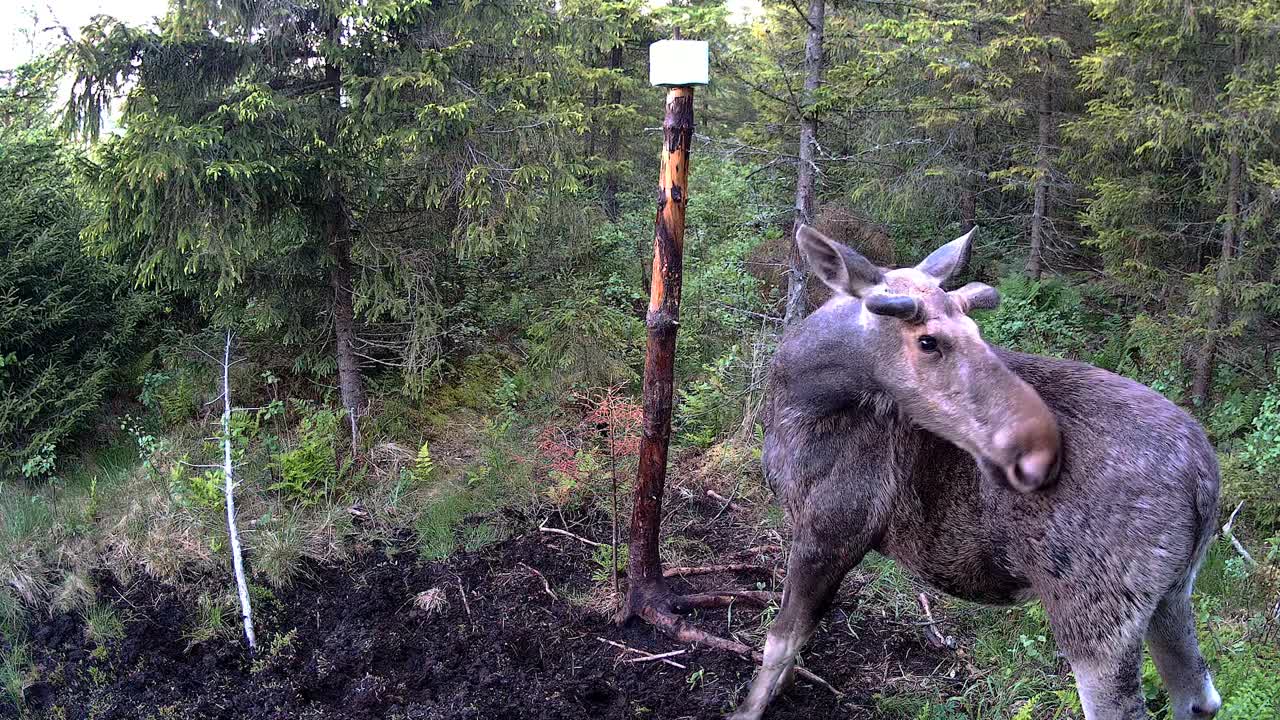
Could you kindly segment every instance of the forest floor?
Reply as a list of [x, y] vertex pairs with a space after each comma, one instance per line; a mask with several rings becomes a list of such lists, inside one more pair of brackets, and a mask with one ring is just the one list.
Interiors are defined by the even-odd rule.
[[[612, 584], [592, 558], [592, 547], [568, 536], [542, 532], [531, 518], [507, 517], [517, 530], [502, 542], [436, 562], [422, 561], [409, 545], [357, 546], [345, 563], [310, 567], [303, 581], [258, 602], [258, 658], [228, 636], [196, 642], [188, 629], [199, 624], [198, 607], [180, 592], [141, 578], [127, 586], [99, 576], [101, 593], [123, 620], [122, 636], [100, 646], [89, 640], [81, 615], [61, 613], [31, 627], [32, 653], [41, 681], [27, 690], [28, 710], [35, 717], [115, 719], [136, 718], [720, 718], [742, 697], [755, 665], [732, 654], [682, 647], [641, 622], [618, 628], [611, 620]], [[872, 578], [854, 573], [803, 657], [806, 666], [846, 694], [841, 698], [802, 679], [776, 703], [769, 715], [773, 720], [893, 717], [876, 708], [879, 693], [911, 692], [954, 682], [965, 653], [926, 646], [919, 623], [895, 619], [882, 608], [861, 607], [857, 590]], [[782, 545], [761, 545], [747, 524], [725, 522], [726, 506], [712, 500], [686, 499], [689, 509], [675, 539], [703, 544], [724, 561], [762, 563], [769, 571], [672, 580], [687, 587], [778, 587], [772, 571], [783, 564]], [[736, 606], [693, 618], [700, 627], [758, 645], [773, 611]], [[663, 661], [627, 662], [639, 656], [604, 640], [646, 653], [685, 652]], [[608, 538], [608, 523], [600, 521], [574, 530]]]

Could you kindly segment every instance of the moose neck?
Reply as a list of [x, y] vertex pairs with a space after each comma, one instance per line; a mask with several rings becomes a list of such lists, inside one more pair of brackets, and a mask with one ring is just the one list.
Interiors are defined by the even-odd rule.
[[892, 407], [892, 399], [875, 378], [876, 347], [880, 340], [863, 321], [862, 303], [854, 297], [835, 297], [811, 314], [785, 338], [778, 351], [774, 367], [775, 379], [785, 387], [786, 401], [791, 411], [816, 418], [849, 411], [861, 406], [885, 409]]

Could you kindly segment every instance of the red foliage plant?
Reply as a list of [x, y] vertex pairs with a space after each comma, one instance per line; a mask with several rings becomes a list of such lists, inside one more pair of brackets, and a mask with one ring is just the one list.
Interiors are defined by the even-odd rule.
[[613, 461], [638, 456], [643, 416], [641, 405], [621, 394], [622, 386], [616, 386], [589, 391], [576, 397], [574, 404], [585, 408], [586, 412], [578, 423], [568, 428], [552, 425], [545, 426], [539, 431], [536, 441], [537, 456], [549, 478], [577, 482], [586, 480], [581, 451], [595, 446], [611, 452]]

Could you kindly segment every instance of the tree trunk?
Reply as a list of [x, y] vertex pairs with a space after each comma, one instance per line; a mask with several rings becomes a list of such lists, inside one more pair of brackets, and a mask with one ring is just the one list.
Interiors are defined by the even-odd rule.
[[[608, 165], [604, 181], [603, 194], [604, 209], [607, 217], [611, 222], [617, 222], [620, 215], [620, 209], [617, 197], [619, 184], [617, 166], [620, 159], [620, 149], [622, 144], [621, 129], [614, 122], [609, 131], [606, 158]], [[623, 58], [623, 47], [620, 43], [610, 50], [608, 65], [610, 70], [617, 71], [622, 68]], [[610, 93], [609, 101], [614, 110], [622, 104], [622, 89], [615, 81], [615, 86]], [[642, 252], [641, 257], [642, 273], [645, 277], [645, 292], [648, 292], [648, 271]]]
[[[618, 199], [619, 185], [619, 166], [623, 141], [621, 128], [615, 122], [610, 126], [605, 153], [607, 167], [602, 190], [603, 208], [608, 220], [616, 224], [620, 218], [620, 204]], [[636, 255], [639, 266], [643, 293], [648, 294], [650, 290], [650, 262], [646, 252], [647, 248], [641, 237], [637, 236], [635, 245]], [[623, 69], [624, 48], [621, 41], [609, 51], [608, 69], [616, 71]], [[614, 111], [623, 103], [621, 86], [616, 83], [609, 95], [609, 101]]]
[[[1215, 281], [1216, 291], [1212, 297], [1210, 313], [1204, 341], [1197, 356], [1193, 375], [1191, 399], [1196, 406], [1204, 407], [1210, 399], [1220, 332], [1228, 320], [1228, 304], [1226, 296], [1230, 275], [1230, 266], [1240, 239], [1241, 212], [1243, 205], [1242, 189], [1243, 171], [1243, 160], [1233, 132], [1228, 132], [1227, 139], [1229, 144], [1228, 159], [1227, 194], [1224, 214], [1226, 219], [1223, 229], [1221, 246]], [[1244, 44], [1238, 35], [1234, 40], [1233, 53], [1235, 72], [1239, 72], [1244, 62]]]
[[1052, 95], [1050, 68], [1051, 59], [1046, 52], [1041, 80], [1038, 102], [1038, 131], [1036, 157], [1037, 178], [1034, 189], [1034, 200], [1030, 231], [1030, 246], [1025, 268], [1026, 273], [1032, 280], [1040, 280], [1043, 270], [1043, 250], [1047, 231], [1048, 197], [1051, 180], [1050, 153], [1050, 144], [1052, 140], [1052, 117], [1051, 113]]
[[[976, 226], [979, 184], [977, 179], [980, 174], [978, 168], [979, 124], [976, 118], [962, 127], [964, 133], [963, 142], [964, 152], [962, 161], [966, 166], [962, 168], [963, 176], [960, 191], [960, 208], [961, 232], [967, 232]], [[981, 46], [981, 28], [975, 26], [973, 40], [976, 46]]]
[[[596, 114], [600, 106], [601, 96], [599, 83], [593, 85], [591, 98], [589, 102], [587, 117], [586, 141], [583, 159], [584, 166], [591, 167], [597, 151], [596, 147], [597, 143]], [[587, 173], [586, 180], [587, 187], [593, 187], [596, 179]], [[594, 68], [596, 60], [587, 60]]]
[[334, 264], [330, 277], [331, 289], [333, 293], [333, 312], [339, 385], [342, 402], [348, 414], [352, 440], [352, 452], [357, 450], [359, 438], [359, 419], [365, 411], [366, 397], [354, 347], [356, 339], [354, 313], [353, 278], [350, 240], [337, 231], [329, 236], [329, 245]]
[[967, 232], [976, 226], [977, 204], [979, 186], [978, 179], [978, 124], [976, 119], [965, 127], [964, 144], [964, 156], [963, 161], [966, 165], [961, 189], [960, 206], [961, 232]]
[[805, 54], [805, 77], [800, 115], [800, 129], [794, 218], [792, 232], [789, 240], [788, 283], [784, 320], [784, 326], [789, 327], [807, 315], [807, 270], [795, 239], [800, 224], [812, 224], [814, 219], [816, 172], [815, 158], [817, 119], [813, 106], [823, 71], [823, 37], [825, 21], [825, 0], [810, 0], [806, 19], [809, 26]]
[[1222, 241], [1215, 281], [1216, 291], [1213, 297], [1205, 339], [1196, 358], [1192, 386], [1192, 401], [1194, 405], [1202, 407], [1209, 401], [1220, 333], [1228, 318], [1228, 304], [1225, 297], [1229, 281], [1230, 267], [1238, 241], [1241, 201], [1242, 159], [1238, 151], [1232, 150], [1229, 155], [1227, 199], [1225, 214], [1227, 218], [1223, 228]]
[[662, 570], [658, 546], [670, 435], [674, 376], [674, 358], [680, 306], [688, 165], [693, 129], [693, 88], [675, 87], [668, 90], [664, 123], [664, 137], [655, 228], [653, 271], [647, 318], [647, 348], [643, 385], [643, 429], [630, 535], [627, 599], [618, 619], [624, 621], [650, 607], [667, 602], [669, 594]]
[[[359, 437], [359, 420], [365, 408], [366, 398], [354, 348], [356, 338], [355, 334], [353, 280], [351, 252], [351, 228], [342, 191], [331, 177], [323, 210], [325, 240], [333, 259], [330, 281], [333, 300], [332, 311], [334, 324], [339, 386], [342, 403], [348, 415], [353, 454], [357, 452]], [[332, 115], [323, 127], [323, 141], [330, 146], [336, 141], [342, 110], [343, 81], [341, 67], [326, 58], [324, 68]], [[336, 47], [341, 43], [341, 27], [336, 16], [329, 14], [323, 24], [330, 43]]]

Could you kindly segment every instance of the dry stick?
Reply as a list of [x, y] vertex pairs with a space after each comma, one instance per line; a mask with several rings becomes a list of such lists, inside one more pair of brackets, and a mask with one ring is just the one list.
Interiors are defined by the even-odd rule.
[[235, 519], [234, 489], [230, 423], [231, 421], [231, 402], [229, 378], [231, 335], [229, 328], [226, 333], [226, 340], [222, 370], [224, 390], [223, 394], [224, 408], [222, 419], [223, 432], [225, 505], [233, 563], [234, 572], [237, 584], [244, 630], [251, 653], [256, 649], [256, 643], [248, 587], [244, 569], [240, 542]]
[[672, 653], [666, 653], [658, 655], [652, 655], [620, 643], [597, 636], [597, 640], [601, 642], [620, 649], [624, 651], [640, 655], [646, 660], [659, 660], [665, 664], [684, 670], [686, 666], [670, 660], [666, 658], [686, 651], [682, 650]]
[[459, 577], [455, 577], [455, 581], [458, 587], [463, 604], [469, 620], [471, 619], [471, 610], [470, 610], [465, 591]]
[[[709, 647], [728, 652], [762, 663], [764, 656], [742, 643], [717, 636], [695, 628], [676, 615], [651, 607], [645, 607], [640, 610], [640, 616], [669, 635], [682, 642]], [[844, 694], [820, 677], [808, 670], [797, 665], [794, 671], [800, 676], [826, 689], [838, 697], [844, 697]]]
[[549, 527], [544, 524], [539, 526], [540, 532], [562, 535], [579, 541], [590, 546], [597, 547], [602, 546], [603, 543], [595, 542], [562, 529]]
[[1244, 560], [1251, 565], [1256, 567], [1258, 563], [1244, 547], [1242, 543], [1233, 535], [1232, 528], [1238, 514], [1243, 506], [1244, 502], [1242, 500], [1231, 514], [1228, 521], [1222, 528], [1223, 535], [1230, 540], [1234, 547]]
[[747, 510], [743, 506], [733, 501], [732, 498], [727, 498], [713, 490], [707, 490], [706, 494], [710, 497], [725, 504], [725, 507], [735, 512], [744, 512]]
[[937, 626], [937, 622], [932, 615], [928, 598], [926, 594], [922, 592], [918, 594], [918, 600], [928, 622], [925, 627], [925, 634], [930, 644], [937, 648], [945, 648], [949, 647], [945, 637], [941, 633]]
[[[632, 664], [664, 660], [668, 658], [678, 656], [687, 653], [687, 650], [681, 649], [664, 653], [624, 659], [623, 661]], [[676, 663], [677, 667], [680, 664]]]
[[548, 581], [542, 573], [530, 566], [522, 562], [517, 563], [541, 579], [542, 583], [547, 594], [554, 600], [558, 600], [558, 598], [551, 589]]
[[618, 555], [617, 551], [619, 538], [618, 527], [618, 479], [615, 440], [615, 422], [613, 412], [613, 391], [611, 387], [607, 399], [609, 406], [609, 440], [612, 492], [612, 527], [611, 550], [611, 574], [612, 578], [615, 612], [620, 610], [621, 599], [618, 569]]

